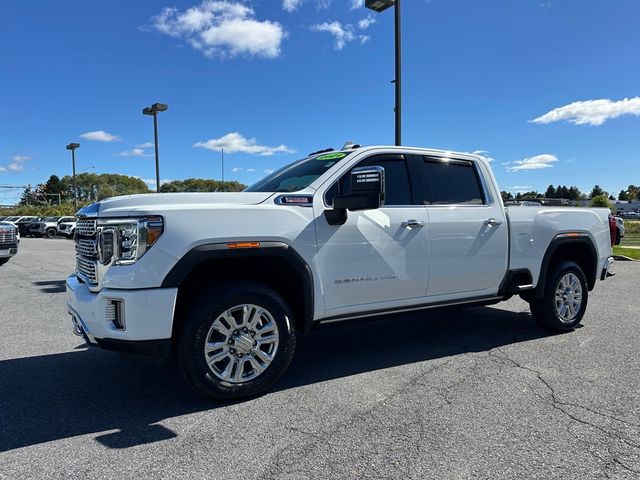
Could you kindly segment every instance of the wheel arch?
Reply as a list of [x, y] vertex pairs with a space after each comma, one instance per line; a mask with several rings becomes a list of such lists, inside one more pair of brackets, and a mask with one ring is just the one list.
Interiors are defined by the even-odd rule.
[[302, 257], [289, 245], [279, 242], [256, 242], [260, 247], [252, 248], [229, 248], [227, 244], [206, 244], [195, 247], [180, 259], [163, 280], [162, 287], [171, 287], [178, 288], [173, 328], [174, 338], [181, 328], [181, 324], [193, 301], [202, 292], [210, 288], [215, 288], [215, 284], [232, 280], [256, 280], [277, 291], [289, 304], [293, 311], [296, 331], [308, 332], [313, 321], [314, 295], [313, 277], [311, 269]]
[[588, 289], [591, 291], [595, 285], [597, 277], [598, 259], [597, 250], [591, 237], [586, 233], [580, 233], [578, 234], [559, 234], [551, 241], [543, 257], [540, 273], [537, 285], [534, 291], [534, 296], [539, 299], [543, 297], [547, 277], [550, 270], [560, 261], [566, 260], [573, 261], [581, 267], [587, 280]]

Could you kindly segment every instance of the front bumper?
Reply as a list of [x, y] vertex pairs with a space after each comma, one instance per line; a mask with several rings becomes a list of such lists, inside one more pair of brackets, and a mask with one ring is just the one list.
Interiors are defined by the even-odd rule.
[[[89, 344], [96, 345], [106, 349], [150, 356], [164, 356], [168, 354], [173, 325], [174, 312], [177, 295], [177, 288], [162, 288], [131, 290], [117, 289], [104, 289], [94, 294], [74, 274], [67, 278], [66, 286], [67, 294], [67, 309], [72, 318], [74, 334], [82, 335]], [[108, 318], [107, 307], [111, 300], [121, 301], [123, 306], [124, 328], [119, 328]]]
[[10, 244], [0, 244], [0, 258], [9, 258], [17, 254], [18, 252], [18, 248], [17, 243], [14, 243]]

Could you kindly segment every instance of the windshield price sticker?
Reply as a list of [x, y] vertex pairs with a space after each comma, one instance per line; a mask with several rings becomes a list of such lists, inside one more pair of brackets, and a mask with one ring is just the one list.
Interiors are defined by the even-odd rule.
[[339, 152], [334, 153], [326, 154], [316, 157], [316, 160], [334, 160], [341, 159], [347, 156], [347, 153]]

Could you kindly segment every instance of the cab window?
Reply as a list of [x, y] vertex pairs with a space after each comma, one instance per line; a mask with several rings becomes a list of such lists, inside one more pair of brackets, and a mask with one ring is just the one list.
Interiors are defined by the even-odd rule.
[[[354, 167], [377, 166], [383, 167], [385, 171], [385, 196], [384, 205], [389, 206], [412, 205], [412, 189], [406, 161], [402, 155], [377, 155], [368, 158], [360, 162]], [[348, 192], [350, 188], [350, 171], [341, 177], [325, 194], [326, 204], [333, 205], [333, 199], [336, 195]]]

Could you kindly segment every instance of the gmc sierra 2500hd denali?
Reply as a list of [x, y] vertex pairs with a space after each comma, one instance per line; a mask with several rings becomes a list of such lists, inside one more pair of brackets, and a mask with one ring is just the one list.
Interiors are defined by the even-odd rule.
[[188, 193], [135, 195], [108, 199], [79, 210], [75, 236], [77, 271], [67, 279], [68, 305], [75, 331], [91, 344], [117, 351], [166, 358], [174, 351], [187, 383], [203, 394], [222, 401], [265, 393], [287, 369], [294, 352], [297, 335], [322, 324], [398, 312], [455, 306], [494, 304], [517, 294], [530, 303], [533, 318], [541, 327], [561, 331], [572, 330], [584, 316], [590, 289], [611, 274], [611, 226], [607, 209], [532, 207], [505, 208], [489, 164], [475, 155], [405, 147], [356, 147], [335, 151], [321, 151], [284, 167], [240, 193]]

